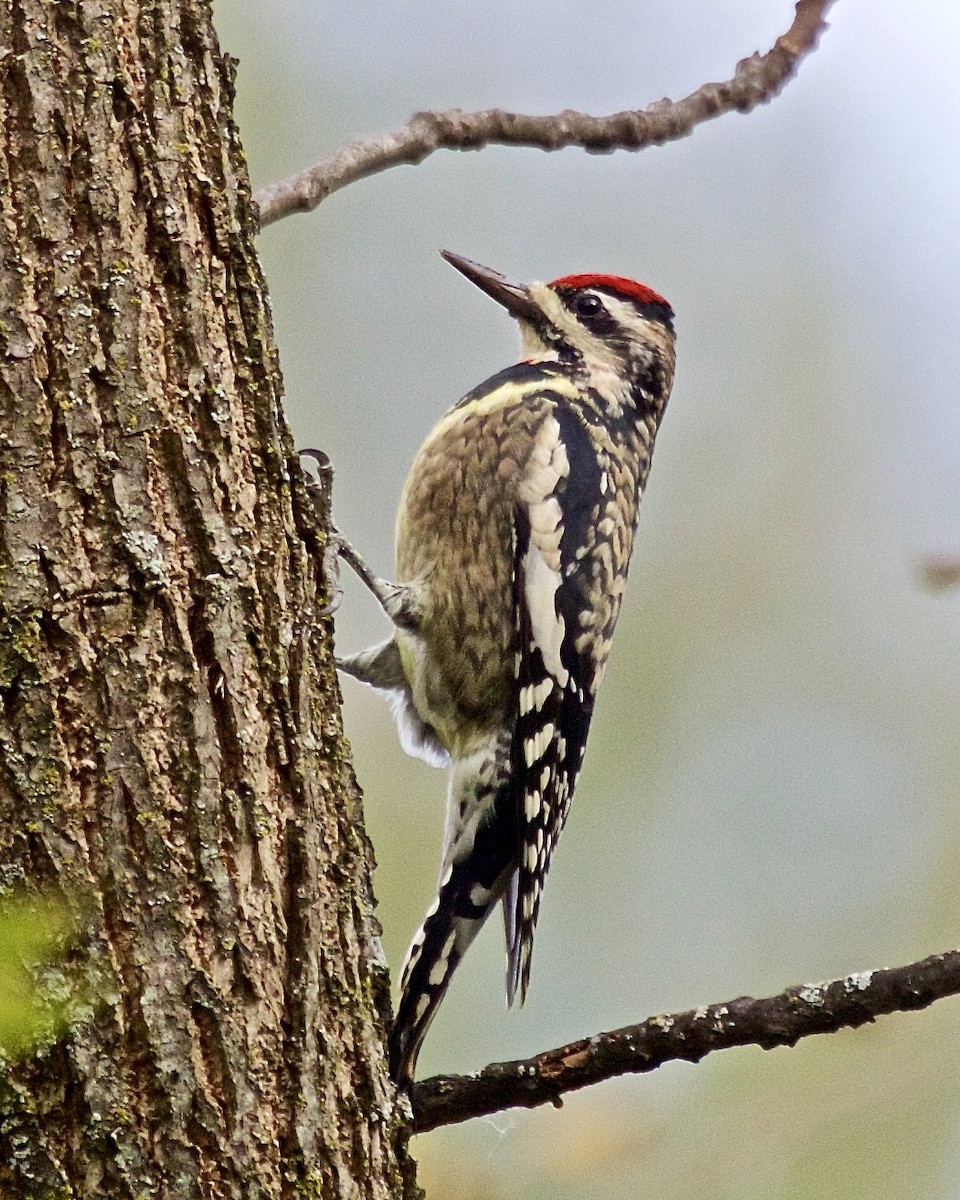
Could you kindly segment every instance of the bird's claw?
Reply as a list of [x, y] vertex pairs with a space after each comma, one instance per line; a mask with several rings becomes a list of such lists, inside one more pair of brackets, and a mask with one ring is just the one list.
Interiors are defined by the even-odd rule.
[[341, 582], [340, 558], [344, 540], [336, 528], [329, 525], [321, 562], [321, 574], [327, 589], [328, 601], [318, 612], [321, 617], [332, 616], [339, 608], [343, 598], [343, 589]]
[[[338, 610], [343, 598], [343, 589], [340, 582], [340, 554], [345, 540], [332, 522], [331, 515], [331, 500], [333, 476], [333, 468], [328, 455], [323, 451], [312, 448], [305, 448], [298, 451], [305, 478], [307, 491], [314, 503], [318, 519], [326, 534], [320, 565], [320, 574], [329, 598], [327, 603], [319, 612], [320, 617], [332, 616]], [[303, 460], [313, 460], [309, 467]]]
[[368, 590], [375, 596], [386, 614], [396, 626], [413, 631], [419, 627], [420, 613], [415, 595], [409, 585], [392, 583], [377, 576], [345, 536], [339, 531], [331, 516], [331, 495], [333, 471], [329, 458], [324, 452], [313, 449], [299, 450], [300, 457], [314, 460], [315, 466], [312, 472], [305, 470], [308, 492], [315, 500], [318, 518], [326, 534], [320, 565], [320, 573], [328, 591], [329, 601], [320, 611], [320, 617], [332, 616], [342, 603], [343, 591], [341, 584], [341, 560], [345, 560]]

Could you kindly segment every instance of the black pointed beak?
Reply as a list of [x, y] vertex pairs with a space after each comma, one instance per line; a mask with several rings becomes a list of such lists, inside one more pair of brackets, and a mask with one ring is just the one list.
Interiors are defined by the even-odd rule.
[[531, 297], [527, 286], [511, 282], [498, 272], [449, 251], [440, 250], [442, 257], [488, 295], [500, 304], [515, 317], [531, 319], [539, 315], [540, 310]]

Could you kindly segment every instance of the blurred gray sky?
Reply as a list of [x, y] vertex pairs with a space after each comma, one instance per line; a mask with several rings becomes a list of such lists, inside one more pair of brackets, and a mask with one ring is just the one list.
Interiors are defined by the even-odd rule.
[[[453, 400], [515, 356], [515, 333], [500, 311], [439, 260], [445, 246], [524, 279], [588, 270], [634, 275], [666, 294], [678, 312], [679, 372], [644, 506], [629, 592], [574, 808], [546, 891], [529, 1002], [521, 1013], [503, 1012], [500, 932], [493, 920], [462, 968], [426, 1045], [421, 1070], [467, 1070], [670, 1009], [919, 957], [957, 943], [960, 594], [929, 594], [916, 570], [925, 553], [960, 553], [960, 5], [839, 0], [821, 46], [778, 100], [749, 116], [727, 115], [668, 147], [606, 157], [495, 148], [468, 155], [447, 153], [360, 183], [261, 235], [291, 416], [300, 444], [324, 446], [336, 463], [336, 517], [375, 564], [390, 569], [394, 507], [411, 457], [432, 423]], [[774, 1056], [746, 1051], [573, 1097], [561, 1112], [512, 1114], [417, 1141], [430, 1197], [680, 1198], [960, 1196], [956, 1001]], [[791, 21], [791, 3], [528, 3], [330, 5], [222, 0], [217, 15], [224, 48], [239, 57], [238, 115], [255, 186], [314, 162], [351, 137], [393, 128], [423, 107], [619, 110], [729, 76], [738, 57], [769, 46]], [[433, 893], [445, 779], [399, 752], [386, 707], [346, 684], [347, 720], [380, 866], [376, 880], [388, 954], [397, 962]], [[351, 650], [387, 632], [371, 601], [353, 586], [337, 619], [338, 646]]]

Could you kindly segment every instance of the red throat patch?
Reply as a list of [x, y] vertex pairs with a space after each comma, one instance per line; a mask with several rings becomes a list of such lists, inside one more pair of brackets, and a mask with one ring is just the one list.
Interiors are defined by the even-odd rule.
[[549, 286], [553, 288], [568, 288], [572, 289], [595, 288], [609, 291], [638, 303], [647, 304], [657, 304], [670, 308], [669, 304], [663, 297], [647, 286], [624, 277], [600, 274], [578, 274], [561, 277], [551, 282]]

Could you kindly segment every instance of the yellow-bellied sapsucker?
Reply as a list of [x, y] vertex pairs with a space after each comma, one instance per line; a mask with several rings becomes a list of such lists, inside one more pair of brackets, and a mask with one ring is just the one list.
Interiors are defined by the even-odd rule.
[[421, 1044], [460, 959], [497, 902], [502, 902], [506, 938], [508, 1003], [527, 991], [533, 938], [547, 869], [567, 815], [623, 594], [641, 496], [675, 369], [673, 314], [665, 299], [644, 285], [617, 276], [582, 274], [524, 287], [464, 258], [446, 252], [443, 257], [519, 320], [523, 358], [470, 392], [440, 419], [413, 462], [397, 516], [396, 583], [375, 578], [345, 542], [340, 549], [381, 601], [396, 628], [384, 644], [340, 661], [341, 669], [392, 696], [402, 744], [410, 753], [451, 767], [439, 892], [409, 950], [391, 1042], [391, 1069], [398, 1082], [411, 1079]]

